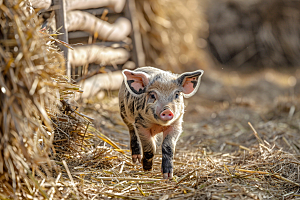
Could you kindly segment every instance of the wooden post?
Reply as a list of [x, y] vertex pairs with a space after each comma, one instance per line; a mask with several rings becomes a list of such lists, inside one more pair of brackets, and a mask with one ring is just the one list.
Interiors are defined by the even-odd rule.
[[[57, 36], [59, 40], [60, 40], [67, 43], [69, 42], [68, 39], [68, 31], [66, 27], [66, 13], [65, 0], [53, 0], [54, 4], [54, 5], [58, 6], [58, 9], [55, 10], [56, 30], [59, 30], [59, 33], [63, 33], [62, 34]], [[68, 51], [69, 49], [63, 45], [60, 45], [60, 47], [64, 54], [64, 56], [66, 60], [66, 74], [70, 81], [71, 75], [71, 69], [70, 64], [68, 60]]]
[[133, 48], [132, 51], [132, 60], [135, 62], [136, 66], [136, 67], [140, 67], [145, 66], [145, 55], [143, 50], [141, 34], [140, 32], [139, 25], [137, 17], [136, 10], [135, 0], [127, 0], [125, 10], [124, 9], [125, 17], [127, 18], [131, 21], [132, 27], [131, 37], [132, 41]]

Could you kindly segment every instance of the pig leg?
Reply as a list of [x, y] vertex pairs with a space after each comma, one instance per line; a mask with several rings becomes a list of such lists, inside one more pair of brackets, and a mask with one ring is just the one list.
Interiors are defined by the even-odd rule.
[[152, 170], [153, 164], [153, 160], [156, 149], [155, 140], [153, 136], [151, 135], [150, 130], [143, 128], [143, 127], [136, 124], [137, 133], [139, 134], [139, 137], [143, 151], [143, 156], [142, 161], [143, 169], [147, 171]]
[[127, 125], [129, 130], [130, 136], [130, 146], [132, 153], [132, 159], [133, 163], [136, 163], [137, 159], [138, 160], [140, 164], [141, 160], [141, 156], [142, 158], [141, 153], [140, 146], [137, 136], [135, 132], [134, 126], [131, 124], [129, 124]]
[[162, 166], [163, 178], [166, 179], [171, 179], [173, 176], [173, 160], [175, 148], [175, 143], [172, 137], [168, 135], [167, 135], [165, 139], [163, 140], [162, 147]]
[[121, 112], [121, 116], [124, 122], [127, 126], [129, 130], [130, 138], [130, 148], [132, 152], [132, 159], [133, 163], [136, 163], [137, 159], [138, 160], [140, 164], [141, 160], [141, 151], [140, 146], [135, 130], [134, 126], [130, 122], [129, 123]]
[[175, 146], [179, 136], [181, 133], [181, 126], [172, 126], [174, 127], [169, 127], [168, 129], [164, 131], [164, 139], [162, 145], [162, 166], [163, 178], [166, 179], [172, 179], [173, 175], [173, 159], [175, 150]]

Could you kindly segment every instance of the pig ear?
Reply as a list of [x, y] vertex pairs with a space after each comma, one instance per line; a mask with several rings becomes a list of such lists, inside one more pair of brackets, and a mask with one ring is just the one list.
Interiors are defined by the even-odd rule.
[[145, 92], [146, 86], [148, 85], [149, 81], [149, 75], [143, 72], [139, 72], [127, 70], [126, 69], [122, 71], [122, 73], [124, 78], [124, 82], [126, 87], [129, 91], [129, 92], [135, 96], [137, 96]]
[[204, 71], [202, 70], [196, 70], [198, 71], [191, 72], [187, 72], [180, 75], [178, 79], [177, 77], [178, 85], [180, 85], [183, 89], [183, 96], [186, 98], [188, 98], [195, 94], [198, 89], [200, 85], [200, 81], [202, 74], [203, 76]]

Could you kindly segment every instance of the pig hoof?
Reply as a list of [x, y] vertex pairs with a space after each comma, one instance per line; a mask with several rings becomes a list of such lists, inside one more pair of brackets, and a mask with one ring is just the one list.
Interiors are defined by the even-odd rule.
[[146, 171], [151, 171], [153, 166], [153, 159], [152, 158], [150, 159], [146, 159], [146, 156], [145, 156], [142, 161], [143, 169]]
[[145, 171], [151, 171], [152, 169], [152, 163], [147, 165], [146, 166], [144, 162], [143, 165], [144, 172]]
[[[169, 170], [162, 170], [163, 174], [163, 178], [166, 179], [172, 179], [173, 177], [173, 169], [172, 168]], [[167, 173], [164, 173], [165, 172]]]
[[141, 164], [141, 160], [142, 156], [140, 155], [132, 155], [132, 159], [133, 163], [136, 163], [137, 159], [139, 164], [140, 162]]
[[163, 178], [166, 179], [172, 179], [173, 177], [173, 173], [163, 173]]

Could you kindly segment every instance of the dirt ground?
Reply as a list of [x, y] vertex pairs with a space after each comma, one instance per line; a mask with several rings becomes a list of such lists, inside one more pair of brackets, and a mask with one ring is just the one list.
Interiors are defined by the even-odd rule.
[[[251, 128], [248, 123], [249, 121], [260, 135], [264, 139], [270, 142], [274, 142], [286, 150], [299, 153], [300, 141], [300, 133], [299, 135], [300, 124], [299, 120], [300, 116], [300, 70], [293, 70], [289, 72], [282, 72], [268, 69], [260, 72], [248, 74], [240, 74], [236, 72], [226, 72], [214, 70], [206, 70], [201, 83], [199, 91], [192, 97], [186, 100], [186, 110], [184, 118], [184, 130], [177, 144], [177, 148], [189, 150], [195, 149], [204, 148], [208, 151], [221, 152], [230, 152], [238, 150], [238, 145], [250, 146], [257, 141]], [[84, 107], [84, 112], [95, 118], [95, 126], [108, 136], [123, 146], [128, 148], [129, 140], [127, 129], [123, 123], [119, 115], [117, 92], [109, 92], [108, 97], [98, 103], [88, 104]], [[286, 143], [289, 141], [293, 143], [293, 149]]]
[[[137, 199], [167, 199], [171, 198], [179, 199], [275, 199], [283, 197], [287, 199], [293, 199], [299, 195], [299, 177], [297, 168], [299, 172], [300, 138], [300, 70], [285, 72], [267, 69], [259, 72], [248, 74], [242, 74], [220, 70], [205, 70], [199, 90], [196, 95], [186, 100], [186, 110], [184, 118], [184, 129], [176, 147], [174, 174], [175, 180], [168, 183], [161, 183], [156, 187], [152, 184], [143, 184], [141, 189], [133, 183], [127, 187], [131, 188], [130, 192], [122, 192], [122, 198]], [[88, 102], [81, 108], [82, 112], [95, 119], [94, 123], [95, 127], [124, 149], [129, 149], [129, 137], [128, 132], [119, 114], [117, 91], [107, 93], [109, 97], [98, 102], [92, 101]], [[153, 178], [160, 179], [161, 151], [158, 146], [155, 159], [153, 172], [144, 173], [141, 165], [133, 166], [129, 165], [123, 173], [110, 175], [117, 179], [123, 176], [141, 178]], [[264, 174], [266, 170], [272, 172], [276, 168], [281, 180], [275, 177], [270, 179], [269, 175], [252, 175], [257, 170]], [[112, 169], [118, 168], [120, 161], [115, 161]], [[244, 170], [248, 175], [242, 175], [236, 170]], [[263, 141], [259, 142], [255, 135], [254, 130]], [[286, 184], [287, 179], [293, 180], [293, 184]], [[116, 183], [107, 182], [108, 188]], [[106, 193], [115, 197], [118, 190], [114, 189], [114, 195]], [[275, 157], [283, 153], [287, 157]], [[220, 177], [227, 177], [226, 180], [220, 181]], [[186, 183], [178, 183], [184, 179]], [[131, 152], [127, 152], [128, 158]], [[291, 158], [295, 160], [285, 160]]]

